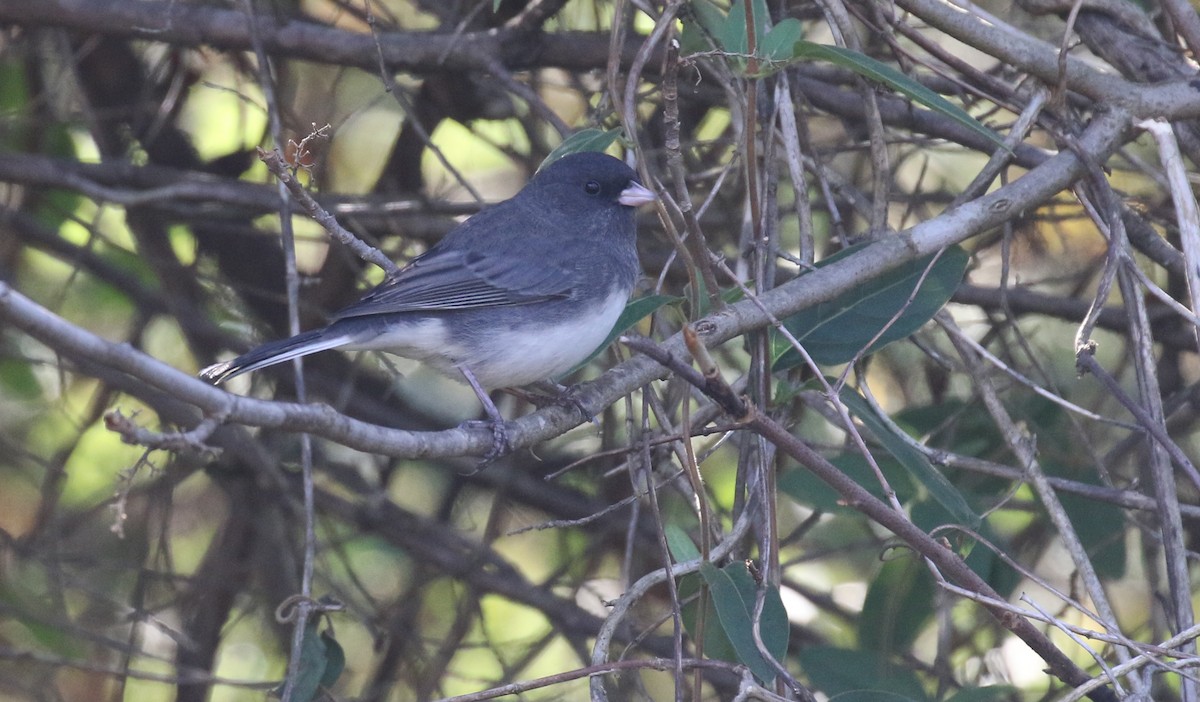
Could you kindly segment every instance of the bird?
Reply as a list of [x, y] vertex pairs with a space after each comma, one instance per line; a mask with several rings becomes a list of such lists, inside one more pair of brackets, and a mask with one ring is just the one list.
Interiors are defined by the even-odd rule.
[[494, 435], [485, 463], [511, 449], [502, 417], [486, 391], [556, 379], [588, 359], [609, 336], [641, 275], [636, 246], [636, 208], [657, 199], [639, 180], [636, 172], [621, 160], [599, 152], [575, 152], [543, 166], [514, 197], [478, 211], [354, 303], [335, 313], [327, 326], [263, 344], [231, 360], [216, 363], [202, 370], [199, 377], [215, 385], [242, 374], [324, 350], [378, 350], [417, 360], [448, 376], [461, 376], [479, 398]]

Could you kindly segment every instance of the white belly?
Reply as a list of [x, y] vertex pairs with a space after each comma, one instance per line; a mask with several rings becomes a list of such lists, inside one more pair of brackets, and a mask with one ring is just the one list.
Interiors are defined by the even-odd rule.
[[369, 339], [346, 345], [346, 349], [379, 350], [422, 361], [452, 377], [458, 377], [457, 365], [468, 366], [485, 388], [516, 387], [561, 376], [588, 358], [605, 340], [617, 321], [627, 302], [627, 294], [615, 293], [588, 311], [564, 323], [542, 324], [535, 321], [522, 327], [500, 330], [489, 336], [488, 343], [479, 349], [453, 342], [442, 320], [429, 319], [413, 324], [407, 324]]
[[566, 323], [551, 325], [532, 325], [521, 329], [507, 330], [495, 335], [494, 352], [487, 354], [487, 358], [477, 360], [473, 368], [481, 383], [487, 387], [515, 387], [546, 379], [554, 379], [568, 372], [587, 359], [604, 342], [616, 323], [628, 300], [627, 294], [615, 293], [591, 310]]

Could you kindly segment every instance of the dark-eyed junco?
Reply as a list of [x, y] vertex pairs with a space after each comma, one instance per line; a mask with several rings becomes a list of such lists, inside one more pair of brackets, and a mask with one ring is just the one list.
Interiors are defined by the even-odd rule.
[[635, 207], [655, 200], [655, 194], [639, 183], [635, 172], [619, 160], [599, 152], [569, 154], [543, 168], [512, 198], [480, 211], [355, 303], [335, 314], [330, 325], [258, 347], [236, 358], [203, 369], [201, 377], [215, 384], [240, 374], [327, 349], [379, 350], [422, 361], [447, 374], [460, 374], [472, 386], [492, 422], [494, 437], [493, 456], [508, 448], [501, 417], [484, 389], [520, 386], [562, 375], [589, 357], [611, 332], [640, 274], [635, 243]]

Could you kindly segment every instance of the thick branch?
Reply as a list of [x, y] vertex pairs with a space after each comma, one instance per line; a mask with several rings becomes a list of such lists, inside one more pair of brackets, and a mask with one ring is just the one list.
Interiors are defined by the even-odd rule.
[[[62, 188], [80, 193], [99, 202], [141, 207], [182, 216], [203, 216], [208, 219], [240, 219], [278, 211], [278, 191], [274, 185], [250, 183], [239, 179], [156, 165], [135, 165], [129, 162], [111, 161], [92, 163], [35, 154], [1, 153], [0, 158], [0, 181], [44, 188]], [[328, 193], [313, 195], [319, 204], [335, 215], [344, 217], [453, 216], [472, 214], [480, 208], [472, 203], [435, 202], [423, 198], [376, 195], [342, 195]]]
[[[502, 29], [458, 34], [422, 32], [380, 32], [377, 46], [371, 35], [332, 28], [309, 20], [259, 16], [258, 29], [267, 54], [378, 71], [380, 60], [391, 70], [425, 73], [450, 69], [486, 70], [488, 57], [497, 58], [511, 71], [550, 66], [579, 71], [603, 68], [608, 61], [609, 34], [596, 32], [537, 33], [518, 29]], [[36, 0], [0, 0], [0, 24], [60, 28], [119, 37], [144, 39], [181, 46], [209, 46], [226, 50], [251, 51], [251, 28], [243, 12], [184, 2], [145, 2], [134, 0]], [[631, 57], [639, 38], [634, 36], [625, 53]]]
[[[948, 2], [937, 0], [898, 0], [897, 5], [950, 36], [977, 50], [987, 53], [1014, 69], [1034, 75], [1050, 86], [1060, 83], [1058, 47], [1004, 25], [997, 26]], [[1153, 85], [1138, 84], [1099, 70], [1078, 59], [1068, 57], [1065, 63], [1065, 84], [1068, 89], [1080, 93], [1105, 106], [1119, 106], [1138, 116], [1160, 117], [1170, 120], [1200, 118], [1200, 89], [1185, 79]]]

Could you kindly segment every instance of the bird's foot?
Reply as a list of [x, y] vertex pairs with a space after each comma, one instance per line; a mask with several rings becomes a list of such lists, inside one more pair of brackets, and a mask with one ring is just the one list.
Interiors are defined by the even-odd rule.
[[482, 470], [501, 457], [511, 452], [513, 448], [504, 421], [488, 420], [466, 420], [459, 427], [470, 429], [489, 428], [492, 432], [493, 438], [491, 446], [474, 469], [468, 474], [472, 475]]
[[497, 408], [472, 371], [466, 365], [458, 367], [465, 379], [475, 393], [488, 417], [485, 423], [490, 425], [493, 435], [492, 445], [476, 468], [475, 473], [481, 470], [501, 456], [511, 451], [513, 447], [506, 429], [504, 419]]
[[580, 398], [577, 385], [565, 386], [557, 383], [547, 382], [536, 386], [533, 392], [518, 391], [522, 397], [539, 409], [551, 406], [557, 406], [576, 410], [584, 421], [588, 421], [599, 426], [598, 420], [584, 405]]

